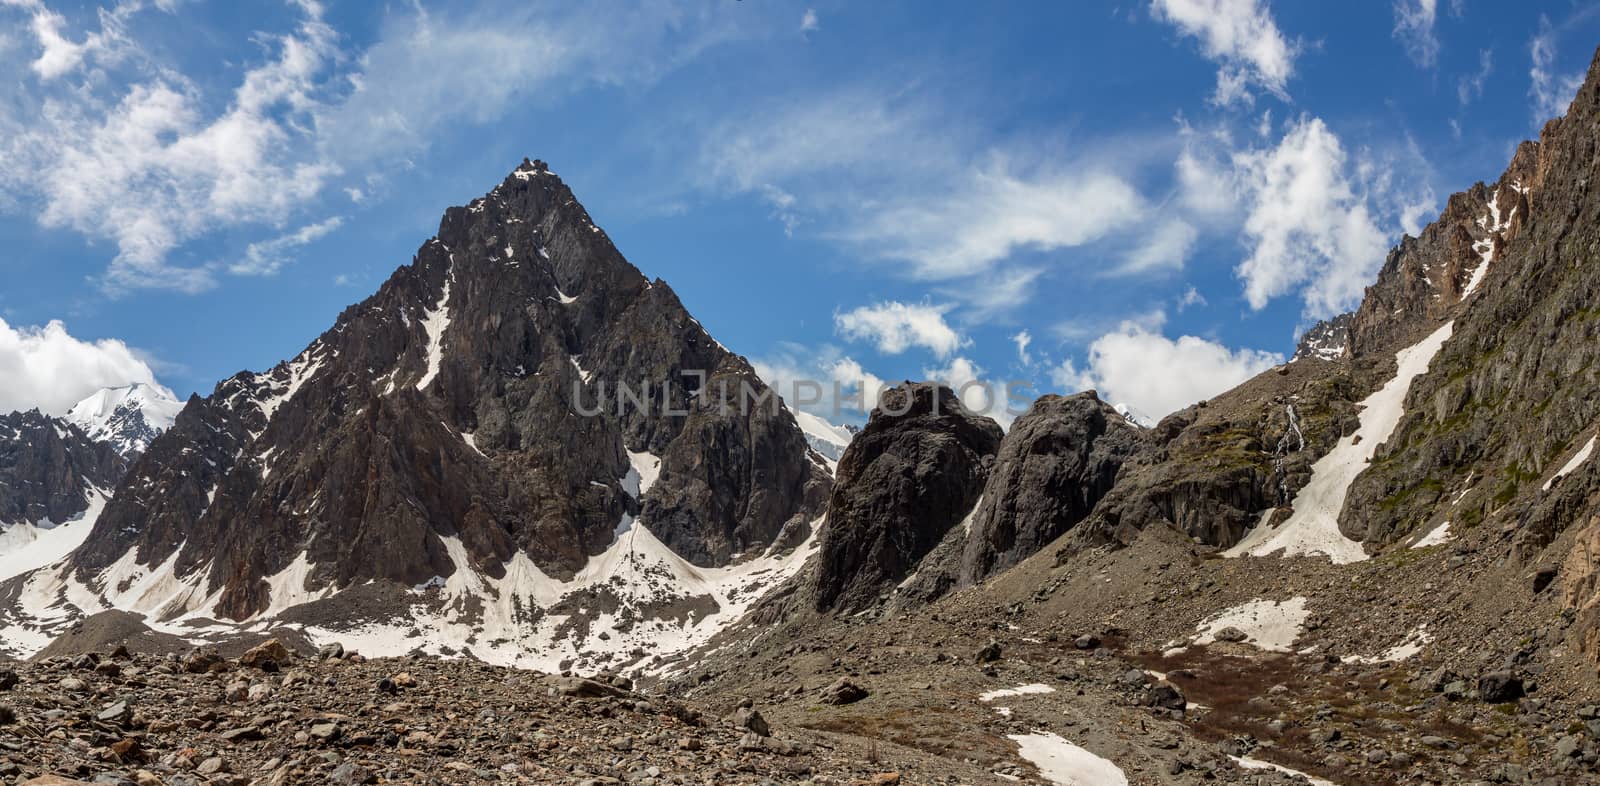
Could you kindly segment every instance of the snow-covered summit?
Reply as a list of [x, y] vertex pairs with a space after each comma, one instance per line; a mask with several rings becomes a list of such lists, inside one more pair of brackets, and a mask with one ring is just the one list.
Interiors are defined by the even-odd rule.
[[793, 413], [810, 446], [828, 461], [830, 469], [836, 466], [854, 435], [845, 427], [833, 424], [822, 418], [796, 409]]
[[130, 456], [143, 452], [157, 435], [169, 428], [184, 405], [168, 388], [153, 384], [133, 383], [126, 386], [101, 389], [70, 408], [65, 419], [80, 428], [93, 440], [110, 443], [121, 455]]

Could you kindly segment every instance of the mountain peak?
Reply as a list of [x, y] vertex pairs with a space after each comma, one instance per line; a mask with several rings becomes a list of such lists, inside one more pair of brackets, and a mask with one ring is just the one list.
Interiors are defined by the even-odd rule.
[[110, 443], [122, 456], [130, 457], [143, 453], [156, 436], [170, 428], [184, 405], [170, 390], [159, 385], [134, 382], [124, 386], [103, 388], [74, 405], [63, 419], [81, 428], [92, 440]]

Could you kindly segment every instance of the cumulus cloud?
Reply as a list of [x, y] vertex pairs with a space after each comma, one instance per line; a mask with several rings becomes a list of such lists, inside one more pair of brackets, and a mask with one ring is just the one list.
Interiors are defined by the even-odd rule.
[[37, 408], [48, 414], [62, 415], [74, 404], [101, 388], [126, 385], [132, 383], [158, 385], [149, 364], [120, 340], [83, 341], [70, 335], [62, 321], [52, 321], [42, 327], [13, 326], [0, 318], [0, 380], [0, 413]]
[[1535, 123], [1540, 124], [1553, 117], [1564, 116], [1572, 100], [1583, 83], [1585, 75], [1582, 71], [1564, 75], [1556, 73], [1554, 69], [1558, 52], [1556, 40], [1557, 32], [1546, 16], [1541, 14], [1539, 31], [1530, 41], [1529, 46], [1531, 59], [1529, 96], [1532, 100]]
[[1384, 234], [1379, 230], [1364, 198], [1356, 193], [1347, 166], [1347, 155], [1338, 137], [1317, 117], [1297, 121], [1274, 148], [1241, 152], [1233, 157], [1240, 183], [1247, 196], [1247, 215], [1242, 229], [1252, 249], [1235, 270], [1245, 286], [1245, 295], [1252, 308], [1262, 309], [1271, 299], [1301, 286], [1308, 315], [1320, 318], [1340, 313], [1359, 300], [1364, 288], [1382, 262], [1388, 245]]
[[1408, 55], [1419, 67], [1430, 68], [1436, 65], [1440, 44], [1434, 30], [1437, 8], [1437, 0], [1396, 0], [1393, 7], [1395, 23], [1392, 35], [1402, 43]]
[[1298, 47], [1286, 39], [1277, 26], [1265, 4], [1257, 0], [1153, 0], [1151, 7], [1154, 18], [1173, 25], [1185, 36], [1195, 38], [1200, 44], [1203, 54], [1219, 66], [1217, 89], [1213, 96], [1213, 102], [1225, 106], [1253, 101], [1251, 86], [1258, 87], [1287, 100], [1287, 83], [1293, 73], [1293, 63]]
[[888, 354], [900, 354], [913, 347], [923, 347], [943, 359], [967, 343], [945, 320], [945, 314], [953, 307], [928, 303], [910, 304], [893, 301], [886, 301], [835, 315], [835, 326], [838, 333], [848, 339], [873, 342], [880, 352]]
[[1071, 392], [1095, 388], [1104, 400], [1130, 408], [1137, 415], [1155, 419], [1228, 390], [1285, 360], [1280, 354], [1250, 349], [1232, 349], [1215, 341], [1187, 335], [1174, 340], [1143, 325], [1129, 322], [1097, 339], [1089, 346], [1087, 368], [1080, 369], [1069, 359], [1053, 370], [1052, 380], [1060, 389]]
[[808, 8], [803, 13], [800, 25], [800, 32], [805, 33], [815, 32], [820, 29], [820, 24], [818, 16], [814, 9]]

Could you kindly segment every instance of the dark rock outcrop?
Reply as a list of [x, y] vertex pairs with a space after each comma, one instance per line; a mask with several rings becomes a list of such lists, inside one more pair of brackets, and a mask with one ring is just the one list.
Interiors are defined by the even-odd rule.
[[1143, 443], [1142, 431], [1109, 405], [1099, 400], [1094, 390], [1067, 397], [1048, 395], [1039, 399], [1013, 425], [1004, 438], [971, 527], [961, 565], [961, 583], [974, 584], [1017, 563], [1040, 550], [1087, 516], [1114, 484], [1122, 465]]
[[[649, 280], [624, 259], [563, 183], [541, 162], [525, 162], [485, 197], [447, 211], [433, 237], [369, 299], [349, 308], [299, 356], [265, 373], [242, 373], [220, 383], [211, 397], [191, 399], [171, 429], [153, 441], [73, 562], [87, 578], [136, 547], [140, 564], [157, 565], [176, 552], [179, 577], [207, 571], [206, 590], [222, 592], [216, 614], [245, 619], [274, 602], [267, 581], [303, 555], [311, 568], [305, 589], [342, 588], [376, 579], [412, 586], [468, 568], [493, 577], [520, 551], [549, 576], [567, 578], [614, 542], [626, 519], [638, 519], [678, 554], [701, 566], [718, 566], [787, 538], [796, 542], [823, 510], [830, 480], [793, 419], [744, 361], [711, 338], [664, 282]], [[456, 539], [465, 550], [467, 565], [450, 556]]]
[[1354, 313], [1345, 313], [1327, 320], [1321, 320], [1305, 332], [1297, 343], [1296, 351], [1292, 359], [1297, 361], [1306, 358], [1316, 358], [1324, 360], [1336, 360], [1345, 356], [1349, 343], [1350, 326], [1354, 318]]
[[0, 416], [0, 529], [9, 524], [34, 523], [46, 520], [59, 524], [83, 512], [88, 506], [87, 493], [92, 486], [108, 493], [114, 489], [126, 470], [126, 462], [111, 445], [92, 440], [79, 429], [63, 420], [33, 410]]
[[993, 420], [970, 413], [948, 387], [909, 382], [886, 392], [861, 433], [854, 439], [841, 460], [828, 509], [828, 522], [822, 534], [813, 604], [820, 610], [858, 610], [874, 604], [883, 590], [902, 581], [972, 509], [981, 493], [1003, 432]]

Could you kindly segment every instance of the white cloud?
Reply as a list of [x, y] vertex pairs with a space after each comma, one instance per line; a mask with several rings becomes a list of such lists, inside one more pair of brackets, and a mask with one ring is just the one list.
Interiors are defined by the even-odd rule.
[[779, 393], [790, 407], [799, 408], [835, 422], [840, 422], [869, 413], [876, 405], [878, 396], [890, 386], [883, 379], [867, 370], [856, 360], [843, 354], [837, 347], [826, 345], [815, 350], [793, 343], [784, 343], [778, 350], [764, 358], [752, 358], [751, 362], [758, 376], [771, 388]]
[[327, 66], [336, 55], [335, 35], [312, 6], [291, 34], [260, 39], [271, 44], [273, 56], [247, 69], [224, 110], [210, 115], [198, 87], [168, 69], [109, 97], [88, 88], [30, 96], [36, 112], [0, 121], [0, 188], [19, 205], [31, 194], [42, 204], [38, 220], [47, 227], [63, 227], [116, 242], [118, 252], [102, 282], [110, 290], [152, 286], [195, 293], [213, 284], [210, 270], [172, 266], [167, 255], [186, 241], [221, 228], [280, 222], [319, 190], [337, 167], [305, 156], [299, 147]]
[[288, 234], [271, 239], [250, 244], [247, 248], [243, 259], [234, 262], [228, 266], [230, 272], [240, 275], [275, 275], [290, 259], [290, 253], [332, 232], [342, 225], [344, 218], [336, 216], [320, 222], [304, 226]]
[[1395, 0], [1393, 8], [1395, 23], [1392, 35], [1403, 44], [1409, 57], [1419, 66], [1431, 69], [1436, 63], [1440, 47], [1440, 43], [1434, 31], [1437, 7], [1436, 0]]
[[952, 307], [948, 305], [920, 304], [907, 304], [895, 301], [886, 301], [869, 306], [864, 306], [835, 315], [835, 329], [847, 339], [872, 341], [879, 351], [888, 354], [899, 354], [913, 347], [924, 347], [943, 359], [967, 343], [946, 321], [944, 316]]
[[1261, 309], [1273, 298], [1300, 287], [1308, 315], [1321, 318], [1340, 313], [1356, 303], [1386, 254], [1387, 240], [1377, 227], [1364, 198], [1356, 193], [1346, 168], [1347, 156], [1340, 141], [1318, 117], [1297, 121], [1275, 148], [1235, 153], [1236, 178], [1248, 197], [1243, 233], [1253, 247], [1249, 255], [1235, 270], [1244, 283], [1246, 297], [1252, 308]]
[[820, 28], [819, 18], [815, 10], [809, 8], [803, 13], [800, 25], [800, 31], [803, 33], [817, 32]]
[[1198, 240], [1199, 234], [1195, 227], [1182, 219], [1169, 219], [1162, 222], [1146, 235], [1142, 242], [1126, 255], [1117, 272], [1123, 274], [1139, 274], [1157, 272], [1168, 272], [1181, 269]]
[[1249, 349], [1231, 349], [1219, 343], [1194, 336], [1183, 336], [1174, 340], [1131, 321], [1095, 340], [1089, 347], [1087, 369], [1079, 370], [1069, 359], [1052, 372], [1052, 381], [1066, 392], [1095, 388], [1104, 400], [1127, 406], [1137, 414], [1157, 419], [1196, 402], [1219, 394], [1284, 361], [1282, 355]]
[[148, 363], [121, 341], [110, 338], [91, 342], [71, 337], [62, 321], [52, 321], [42, 327], [12, 326], [0, 318], [0, 380], [0, 413], [37, 408], [48, 414], [62, 415], [74, 404], [101, 388], [125, 385], [136, 382], [153, 385], [158, 384]]
[[1028, 303], [1037, 289], [1036, 282], [1045, 271], [1036, 267], [1006, 268], [980, 274], [962, 281], [960, 286], [943, 287], [938, 290], [941, 295], [960, 300], [963, 306], [961, 316], [964, 322], [979, 323], [1008, 315]]
[[81, 42], [72, 41], [65, 30], [66, 20], [58, 13], [45, 6], [42, 0], [0, 0], [0, 5], [9, 5], [29, 14], [29, 27], [37, 48], [37, 56], [29, 65], [40, 80], [49, 81], [68, 75], [89, 61], [112, 63], [127, 55], [131, 47], [124, 28], [126, 19], [141, 9], [143, 4], [134, 0], [122, 0], [113, 7], [96, 9], [100, 29], [86, 34]]
[[1479, 70], [1471, 75], [1465, 75], [1459, 78], [1457, 88], [1459, 102], [1463, 107], [1477, 99], [1482, 97], [1485, 84], [1492, 71], [1493, 66], [1491, 49], [1484, 49], [1479, 52]]
[[1539, 31], [1529, 42], [1531, 61], [1529, 94], [1533, 102], [1534, 122], [1541, 125], [1550, 118], [1564, 116], [1577, 91], [1582, 85], [1585, 75], [1582, 71], [1566, 75], [1557, 74], [1553, 70], [1557, 55], [1556, 32], [1547, 17], [1541, 14]]
[[945, 385], [958, 394], [967, 410], [991, 418], [1007, 430], [1016, 417], [1007, 410], [1012, 409], [1007, 399], [1008, 391], [1003, 383], [984, 379], [985, 369], [966, 357], [956, 356], [946, 366], [923, 368], [925, 380]]
[[1143, 200], [1130, 184], [1110, 173], [1045, 173], [1022, 178], [999, 167], [974, 173], [969, 186], [936, 199], [894, 202], [855, 230], [855, 238], [887, 257], [910, 262], [919, 277], [946, 278], [983, 270], [1021, 250], [1046, 251], [1083, 245], [1102, 238], [1134, 222], [1144, 210]]
[[[28, 27], [26, 60], [13, 64], [20, 77], [0, 89], [0, 210], [28, 212], [44, 225], [114, 242], [117, 252], [100, 281], [111, 292], [146, 287], [198, 292], [215, 285], [215, 267], [174, 264], [174, 251], [203, 236], [264, 228], [280, 233], [346, 171], [368, 170], [364, 188], [338, 183], [355, 203], [448, 127], [493, 121], [516, 104], [598, 85], [630, 85], [654, 80], [722, 40], [768, 35], [786, 14], [759, 8], [733, 16], [717, 3], [677, 4], [642, 3], [627, 11], [550, 3], [507, 8], [447, 6], [431, 14], [417, 4], [395, 6], [384, 19], [378, 41], [362, 53], [341, 49], [342, 36], [322, 19], [321, 5], [308, 0], [293, 3], [297, 17], [287, 32], [254, 32], [251, 39], [264, 53], [257, 62], [219, 64], [192, 79], [163, 58], [163, 46], [144, 47], [130, 37], [128, 19], [150, 8], [150, 0], [123, 0], [98, 15], [98, 30], [79, 31], [39, 0], [0, 0], [0, 26], [17, 16]], [[175, 9], [172, 0], [155, 0], [156, 9]]]
[[714, 192], [751, 194], [767, 202], [788, 233], [802, 224], [815, 227], [818, 234], [888, 268], [890, 272], [917, 281], [959, 281], [959, 299], [972, 309], [964, 315], [977, 322], [1003, 313], [1023, 301], [1041, 266], [1016, 257], [1080, 247], [1104, 240], [1144, 220], [1149, 207], [1135, 188], [1113, 170], [1125, 162], [1107, 163], [1112, 155], [1092, 157], [979, 145], [970, 120], [947, 111], [939, 101], [902, 86], [862, 84], [814, 95], [789, 96], [753, 111], [706, 126], [693, 126], [693, 133], [704, 140], [697, 161], [698, 187]]
[[1029, 347], [1033, 340], [1029, 331], [1025, 329], [1010, 337], [1016, 347], [1019, 361], [1021, 365], [1027, 366], [1032, 364], [1032, 357], [1029, 351]]
[[1194, 286], [1190, 286], [1179, 299], [1177, 305], [1180, 312], [1184, 310], [1188, 307], [1197, 305], [1202, 306], [1208, 304], [1205, 298]]
[[1218, 86], [1212, 100], [1223, 106], [1253, 100], [1248, 88], [1253, 84], [1287, 100], [1287, 83], [1292, 75], [1297, 46], [1285, 39], [1265, 5], [1257, 0], [1154, 0], [1151, 5], [1153, 17], [1177, 27], [1182, 34], [1198, 39], [1205, 57], [1219, 63]]

